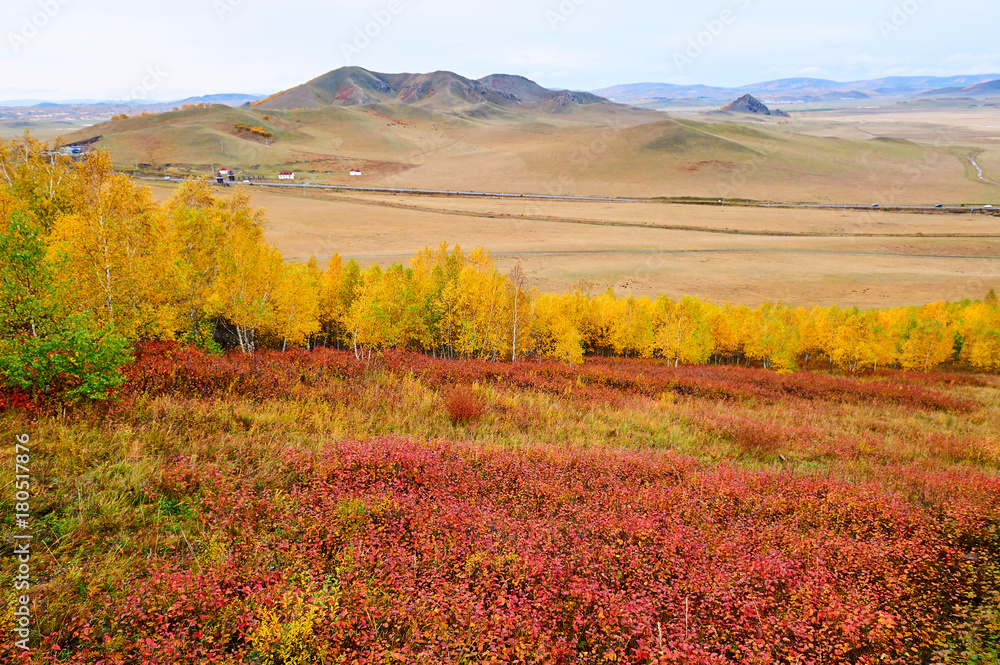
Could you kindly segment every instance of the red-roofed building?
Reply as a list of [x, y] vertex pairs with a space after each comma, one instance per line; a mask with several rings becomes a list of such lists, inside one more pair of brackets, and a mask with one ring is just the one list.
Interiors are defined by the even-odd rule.
[[293, 180], [295, 176], [294, 177], [294, 172], [290, 171], [284, 171], [278, 174], [278, 178], [285, 180]]

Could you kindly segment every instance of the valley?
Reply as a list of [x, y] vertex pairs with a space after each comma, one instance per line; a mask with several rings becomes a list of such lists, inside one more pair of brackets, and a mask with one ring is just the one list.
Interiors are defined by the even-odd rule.
[[[781, 301], [797, 305], [895, 306], [981, 295], [1000, 274], [1000, 222], [982, 206], [1000, 199], [1000, 188], [988, 180], [1000, 170], [1000, 134], [989, 108], [941, 102], [793, 112], [791, 117], [714, 111], [662, 112], [583, 98], [553, 110], [551, 94], [518, 77], [494, 78], [532, 102], [514, 101], [466, 79], [429, 75], [383, 101], [392, 77], [345, 69], [247, 108], [211, 107], [108, 122], [73, 135], [74, 140], [98, 134], [122, 170], [202, 179], [222, 164], [236, 171], [235, 180], [271, 181], [279, 171], [293, 170], [296, 184], [498, 192], [498, 198], [363, 191], [249, 187], [255, 204], [264, 208], [270, 220], [266, 236], [288, 260], [326, 259], [335, 254], [386, 267], [440, 241], [489, 248], [501, 269], [522, 262], [533, 285], [545, 292], [565, 292], [583, 283], [639, 296], [698, 294], [722, 302]], [[636, 201], [564, 201], [531, 198], [522, 194], [643, 199]], [[166, 200], [177, 184], [145, 179], [159, 200]], [[841, 209], [749, 207], [774, 202], [845, 207]], [[267, 140], [233, 131], [234, 125], [262, 127], [272, 136]], [[931, 210], [902, 212], [874, 206], [926, 206]], [[279, 107], [308, 102], [317, 108], [285, 111]]]
[[1, 612], [0, 661], [27, 665], [424, 663], [965, 665], [997, 663], [1000, 650], [1000, 305], [1000, 122], [989, 76], [893, 77], [844, 84], [811, 78], [773, 80], [749, 89], [639, 84], [590, 93], [548, 88], [514, 75], [387, 74], [347, 66], [271, 95], [209, 95], [184, 104], [115, 106], [111, 120], [83, 104], [65, 118], [46, 108], [0, 114], [0, 423], [11, 434], [4, 495], [3, 584], [22, 593]]

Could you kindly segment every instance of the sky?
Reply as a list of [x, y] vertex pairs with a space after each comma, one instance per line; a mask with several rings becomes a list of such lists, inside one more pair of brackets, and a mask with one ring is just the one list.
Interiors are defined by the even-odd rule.
[[714, 0], [699, 2], [667, 0], [366, 0], [39, 0], [3, 0], [0, 16], [0, 99], [166, 101], [210, 93], [268, 94], [287, 89], [344, 65], [357, 65], [378, 72], [427, 72], [446, 69], [474, 79], [493, 73], [521, 74], [551, 88], [593, 90], [619, 84], [647, 82], [736, 86], [785, 77], [810, 77], [849, 81], [890, 76], [1000, 73], [1000, 1], [987, 0]]

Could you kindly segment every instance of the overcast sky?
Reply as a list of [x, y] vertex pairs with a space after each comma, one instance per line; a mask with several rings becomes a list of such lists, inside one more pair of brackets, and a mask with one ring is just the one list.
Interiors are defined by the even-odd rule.
[[475, 0], [165, 0], [1, 0], [0, 100], [77, 98], [173, 100], [192, 95], [227, 92], [272, 94], [349, 63], [382, 72], [425, 72], [444, 69], [475, 78], [494, 73], [523, 74], [547, 87], [586, 90], [633, 82], [701, 83], [728, 87], [778, 78], [805, 76], [846, 81], [894, 75], [988, 74], [1000, 72], [1000, 3], [996, 0], [714, 0], [699, 2], [664, 0], [509, 0], [485, 3]]

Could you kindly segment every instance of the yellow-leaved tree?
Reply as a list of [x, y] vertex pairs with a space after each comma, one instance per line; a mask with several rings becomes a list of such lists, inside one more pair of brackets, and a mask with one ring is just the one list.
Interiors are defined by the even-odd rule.
[[231, 237], [226, 251], [220, 256], [219, 275], [212, 287], [207, 308], [210, 315], [221, 317], [225, 321], [224, 325], [231, 325], [241, 351], [248, 353], [254, 353], [262, 336], [276, 334], [279, 330], [275, 307], [275, 292], [280, 286], [283, 275], [283, 259], [277, 251], [254, 233], [241, 234], [237, 233]]
[[583, 338], [567, 314], [567, 306], [572, 306], [570, 299], [551, 294], [543, 294], [537, 298], [534, 307], [532, 338], [534, 351], [540, 355], [559, 359], [572, 365], [583, 363]]
[[282, 350], [286, 350], [289, 343], [309, 347], [308, 339], [320, 330], [319, 308], [320, 272], [313, 256], [308, 264], [290, 263], [283, 266], [275, 294], [274, 303], [277, 335], [281, 338]]
[[814, 355], [827, 357], [831, 365], [836, 363], [834, 350], [836, 345], [834, 339], [837, 327], [842, 317], [837, 307], [833, 306], [828, 308], [816, 307], [809, 311], [799, 308], [795, 311], [800, 335], [800, 350], [805, 356], [806, 363]]
[[55, 267], [56, 290], [75, 309], [91, 313], [97, 322], [109, 325], [130, 338], [151, 337], [172, 338], [179, 326], [177, 305], [180, 288], [180, 275], [177, 268], [175, 237], [166, 216], [152, 200], [149, 189], [136, 187], [126, 176], [112, 173], [110, 158], [105, 152], [90, 153], [76, 165], [71, 189], [72, 212], [54, 219], [49, 248], [50, 257]]
[[995, 372], [1000, 370], [1000, 307], [997, 306], [995, 293], [991, 299], [992, 290], [984, 301], [972, 303], [963, 310], [959, 329], [963, 339], [961, 358], [977, 369]]
[[745, 351], [747, 356], [762, 363], [765, 368], [774, 368], [787, 372], [795, 368], [799, 349], [798, 329], [794, 324], [794, 313], [780, 305], [766, 304], [755, 309], [747, 321]]
[[863, 361], [864, 353], [863, 347], [865, 336], [864, 321], [859, 310], [855, 308], [854, 310], [841, 311], [834, 328], [829, 351], [834, 363], [838, 366], [853, 372], [857, 370]]
[[412, 271], [397, 264], [384, 271], [377, 265], [371, 267], [364, 273], [357, 297], [352, 304], [346, 319], [347, 330], [356, 355], [360, 358], [367, 353], [369, 357], [373, 351], [388, 347], [399, 348], [414, 348], [428, 340], [421, 309], [415, 299], [415, 286]]
[[870, 310], [863, 313], [864, 321], [863, 327], [864, 335], [861, 348], [862, 361], [865, 367], [870, 367], [874, 370], [881, 368], [886, 368], [896, 363], [899, 357], [898, 342], [900, 319], [895, 310], [882, 311], [876, 310]]
[[263, 243], [263, 211], [250, 208], [248, 195], [239, 191], [231, 197], [216, 197], [205, 182], [189, 181], [182, 184], [166, 204], [165, 209], [176, 240], [177, 266], [180, 276], [180, 310], [185, 322], [184, 338], [200, 346], [209, 347], [214, 345], [214, 335], [219, 316], [218, 308], [210, 306], [223, 265], [229, 265], [237, 237]]
[[72, 212], [74, 205], [71, 194], [71, 183], [76, 172], [69, 157], [58, 155], [48, 149], [47, 145], [35, 139], [26, 131], [23, 135], [6, 142], [0, 141], [0, 224], [4, 223], [15, 209], [27, 214], [22, 219], [36, 223], [42, 236], [50, 234], [56, 218]]
[[676, 303], [666, 298], [660, 298], [653, 304], [657, 315], [655, 348], [665, 358], [674, 362], [675, 367], [681, 363], [690, 364], [700, 364], [706, 362], [715, 351], [715, 341], [712, 335], [711, 321], [707, 315], [705, 306], [699, 298], [686, 296]]
[[468, 262], [460, 246], [449, 247], [448, 243], [442, 242], [436, 250], [428, 246], [416, 254], [411, 261], [416, 302], [423, 322], [420, 347], [436, 356], [454, 357], [456, 350], [455, 346], [462, 327], [459, 310], [458, 282], [461, 272]]
[[722, 360], [733, 359], [739, 362], [745, 352], [745, 338], [744, 331], [751, 313], [747, 306], [734, 306], [727, 303], [723, 306], [712, 307], [708, 312], [712, 336], [715, 343], [715, 351]]
[[610, 309], [610, 341], [616, 355], [628, 356], [653, 357], [656, 335], [650, 311], [652, 302], [646, 297], [637, 299], [630, 295], [628, 298], [615, 300]]
[[905, 339], [902, 343], [899, 361], [904, 369], [928, 371], [947, 361], [953, 355], [955, 343], [954, 332], [948, 319], [944, 303], [938, 302], [919, 308], [911, 308], [903, 327]]
[[613, 292], [609, 289], [595, 296], [590, 293], [592, 287], [588, 284], [582, 284], [583, 289], [577, 288], [572, 295], [573, 303], [573, 311], [577, 326], [584, 338], [584, 343], [589, 351], [604, 354], [614, 353], [612, 334], [614, 319], [617, 309], [617, 300]]
[[464, 355], [496, 359], [505, 355], [511, 344], [510, 337], [512, 314], [505, 276], [497, 271], [488, 252], [477, 248], [467, 258], [467, 263], [458, 276], [456, 305], [460, 328], [456, 342], [457, 350]]

